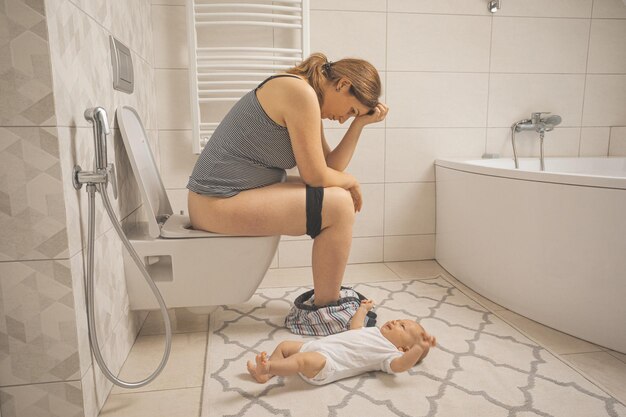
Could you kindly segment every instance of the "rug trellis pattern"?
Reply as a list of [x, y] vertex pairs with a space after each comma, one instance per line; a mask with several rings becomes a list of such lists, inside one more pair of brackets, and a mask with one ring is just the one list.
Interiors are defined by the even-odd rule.
[[202, 417], [227, 416], [287, 416], [292, 417], [349, 416], [454, 417], [458, 416], [503, 417], [626, 417], [626, 407], [591, 383], [551, 354], [472, 300], [439, 276], [435, 279], [357, 284], [353, 288], [376, 301], [379, 326], [389, 319], [410, 318], [418, 320], [426, 330], [437, 337], [439, 346], [432, 350], [423, 363], [402, 374], [371, 373], [319, 387], [307, 384], [298, 377], [275, 377], [266, 384], [257, 384], [246, 372], [246, 362], [262, 351], [272, 352], [277, 343], [285, 339], [304, 340], [308, 338], [293, 335], [283, 327], [283, 321], [293, 299], [308, 288], [300, 287], [261, 289], [246, 304], [220, 307], [212, 316], [207, 354], [207, 366], [204, 386]]

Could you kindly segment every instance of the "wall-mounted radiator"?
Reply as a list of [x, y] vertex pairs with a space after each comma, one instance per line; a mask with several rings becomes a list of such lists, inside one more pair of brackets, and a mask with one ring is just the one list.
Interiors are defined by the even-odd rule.
[[193, 153], [200, 153], [222, 118], [240, 98], [267, 77], [290, 68], [309, 55], [309, 0], [244, 0], [245, 2], [229, 0], [187, 0], [189, 51], [189, 72], [193, 134]]

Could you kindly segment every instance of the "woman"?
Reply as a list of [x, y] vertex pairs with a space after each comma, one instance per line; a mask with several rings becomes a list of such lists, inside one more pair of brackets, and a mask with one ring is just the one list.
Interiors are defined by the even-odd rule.
[[[232, 235], [309, 235], [314, 239], [312, 259], [315, 306], [324, 306], [339, 299], [341, 285], [351, 246], [354, 217], [363, 204], [359, 182], [345, 171], [356, 147], [360, 133], [365, 125], [384, 120], [389, 108], [377, 101], [381, 91], [380, 79], [375, 68], [365, 60], [345, 59], [331, 64], [323, 54], [316, 53], [286, 72], [269, 78], [243, 97], [231, 110], [220, 124], [200, 156], [190, 178], [188, 205], [192, 226], [197, 229]], [[321, 119], [337, 120], [341, 123], [355, 117], [338, 147], [331, 150], [324, 137]], [[297, 166], [301, 177], [285, 179], [285, 169]]]

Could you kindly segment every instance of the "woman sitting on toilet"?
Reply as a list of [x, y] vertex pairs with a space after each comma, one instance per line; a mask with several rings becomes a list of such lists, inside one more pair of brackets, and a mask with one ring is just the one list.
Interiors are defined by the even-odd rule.
[[[189, 190], [188, 204], [191, 223], [194, 228], [223, 234], [251, 236], [282, 235], [300, 236], [306, 233], [313, 238], [312, 265], [315, 306], [323, 306], [338, 300], [342, 281], [350, 250], [355, 213], [362, 209], [362, 196], [359, 183], [354, 176], [344, 171], [350, 162], [364, 126], [384, 120], [388, 111], [387, 106], [378, 101], [381, 91], [380, 79], [376, 69], [368, 62], [358, 59], [345, 59], [330, 63], [322, 53], [315, 53], [297, 66], [267, 79], [240, 99], [221, 122], [198, 159], [187, 186]], [[352, 118], [350, 126], [337, 148], [331, 150], [325, 139], [321, 119], [332, 119], [342, 123]], [[286, 177], [285, 170], [298, 166], [300, 177]]]

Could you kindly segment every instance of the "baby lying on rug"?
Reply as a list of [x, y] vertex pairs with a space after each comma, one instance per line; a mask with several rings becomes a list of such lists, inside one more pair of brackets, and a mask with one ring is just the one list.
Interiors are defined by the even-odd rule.
[[306, 382], [316, 385], [322, 385], [370, 371], [380, 370], [390, 373], [397, 373], [406, 371], [421, 361], [428, 354], [430, 347], [436, 346], [436, 338], [430, 335], [416, 322], [410, 319], [394, 320], [389, 321], [380, 328], [363, 326], [367, 312], [373, 308], [374, 300], [363, 300], [350, 323], [350, 330], [308, 342], [294, 341], [283, 341], [276, 348], [268, 360], [266, 351], [256, 356], [256, 363], [248, 361], [247, 366], [249, 373], [260, 383], [265, 383], [275, 375], [284, 376], [299, 374]]

